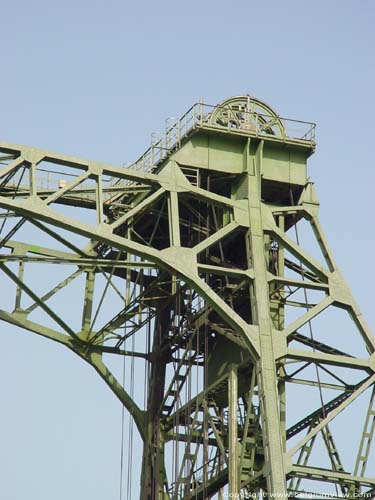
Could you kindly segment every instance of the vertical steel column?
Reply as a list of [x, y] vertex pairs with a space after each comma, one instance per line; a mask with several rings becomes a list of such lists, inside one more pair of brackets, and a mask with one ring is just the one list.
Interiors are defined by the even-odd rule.
[[261, 166], [263, 150], [263, 140], [259, 144], [254, 158], [250, 154], [250, 140], [249, 138], [247, 152], [248, 198], [248, 204], [250, 228], [248, 235], [248, 247], [250, 251], [249, 257], [254, 269], [254, 286], [255, 312], [256, 316], [254, 320], [258, 324], [260, 345], [260, 359], [257, 365], [257, 376], [259, 387], [259, 397], [263, 431], [263, 442], [265, 454], [265, 474], [267, 478], [268, 494], [277, 494], [286, 498], [286, 487], [284, 461], [279, 414], [277, 383], [273, 342], [273, 327], [270, 313], [269, 288], [267, 278], [267, 272], [261, 208]]
[[164, 497], [163, 489], [164, 479], [164, 438], [161, 427], [160, 416], [160, 408], [163, 401], [168, 353], [162, 349], [165, 338], [168, 331], [168, 325], [170, 312], [170, 308], [165, 308], [158, 312], [155, 320], [153, 346], [152, 354], [154, 361], [151, 365], [151, 369], [148, 393], [147, 412], [145, 416], [146, 428], [146, 434], [144, 442], [142, 467], [141, 490], [140, 498], [143, 500], [162, 500]]
[[[280, 423], [283, 448], [284, 454], [286, 451], [286, 399], [285, 364], [281, 363], [279, 370], [279, 374], [285, 379], [278, 381], [278, 387], [280, 402]], [[284, 250], [279, 244], [278, 251], [278, 267], [277, 272], [278, 276], [284, 276], [285, 270], [285, 259]], [[275, 324], [276, 329], [283, 329], [285, 326], [285, 314], [284, 307], [279, 303], [278, 312], [277, 318], [278, 318], [277, 324]], [[284, 215], [278, 215], [278, 226], [283, 233], [285, 229], [285, 220]], [[284, 293], [280, 291], [280, 295]]]
[[103, 189], [102, 176], [98, 174], [96, 182], [96, 204], [97, 220], [98, 224], [100, 224], [104, 222], [103, 201]]
[[[21, 309], [22, 290], [20, 286], [17, 286], [16, 293], [15, 310], [17, 310]], [[23, 281], [24, 275], [25, 266], [23, 261], [20, 261], [19, 264], [18, 273], [18, 277], [20, 281]]]
[[237, 498], [239, 491], [239, 486], [238, 461], [237, 442], [238, 438], [237, 417], [238, 393], [238, 384], [237, 371], [235, 365], [232, 365], [229, 370], [228, 383], [228, 413], [229, 447], [229, 492], [230, 498]]
[[82, 316], [82, 324], [81, 328], [86, 337], [88, 338], [90, 334], [90, 329], [92, 316], [93, 304], [94, 289], [95, 281], [95, 273], [92, 271], [87, 271], [86, 274], [85, 293], [83, 309]]
[[35, 163], [31, 163], [29, 170], [29, 181], [30, 195], [33, 196], [37, 194], [36, 181], [36, 165]]
[[181, 246], [179, 223], [180, 223], [179, 216], [178, 195], [176, 191], [170, 191], [168, 201], [169, 223], [170, 241], [172, 246]]

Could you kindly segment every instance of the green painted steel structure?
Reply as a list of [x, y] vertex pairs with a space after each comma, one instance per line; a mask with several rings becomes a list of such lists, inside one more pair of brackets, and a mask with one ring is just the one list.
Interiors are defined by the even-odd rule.
[[[313, 184], [307, 176], [307, 160], [315, 149], [315, 125], [282, 118], [263, 102], [248, 96], [237, 96], [213, 107], [198, 102], [180, 120], [169, 123], [165, 135], [128, 169], [18, 145], [0, 142], [1, 273], [9, 294], [0, 311], [1, 320], [65, 345], [92, 366], [129, 411], [144, 445], [140, 498], [172, 500], [276, 495], [302, 498], [312, 491], [331, 491], [333, 497], [370, 497], [375, 488], [375, 478], [365, 476], [375, 427], [375, 340], [337, 266], [317, 218], [319, 204]], [[345, 467], [332, 429], [337, 417], [351, 408], [363, 393], [368, 396], [351, 467]], [[144, 367], [143, 379], [137, 371], [137, 392], [144, 394], [144, 404], [112, 373], [105, 361], [109, 355], [135, 361]], [[361, 356], [345, 351], [341, 325], [315, 322], [331, 309], [347, 316], [353, 345], [364, 345]], [[64, 311], [64, 291], [77, 281], [81, 285], [74, 290], [79, 314]], [[307, 233], [316, 247], [314, 255], [302, 246], [302, 236]], [[307, 394], [313, 408], [304, 412], [301, 402]], [[40, 268], [38, 284], [32, 271]], [[57, 263], [56, 283], [51, 285]]]

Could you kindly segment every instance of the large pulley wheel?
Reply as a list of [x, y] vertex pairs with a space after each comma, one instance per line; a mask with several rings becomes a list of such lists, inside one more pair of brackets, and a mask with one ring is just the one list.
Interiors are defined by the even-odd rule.
[[272, 135], [285, 138], [286, 134], [285, 128], [281, 120], [274, 110], [266, 104], [258, 99], [248, 96], [238, 96], [226, 100], [215, 108], [210, 118], [210, 124], [232, 129], [249, 130], [261, 134]]

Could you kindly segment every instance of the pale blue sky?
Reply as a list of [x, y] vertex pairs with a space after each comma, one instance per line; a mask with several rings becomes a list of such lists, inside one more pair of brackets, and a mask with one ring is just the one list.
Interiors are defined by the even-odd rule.
[[[374, 1], [368, 0], [266, 1], [170, 1], [148, 2], [68, 0], [62, 2], [2, 0], [0, 39], [2, 70], [0, 89], [0, 140], [30, 145], [119, 164], [133, 161], [149, 146], [151, 132], [163, 130], [166, 118], [180, 115], [201, 97], [212, 105], [232, 95], [250, 94], [265, 100], [283, 116], [317, 122], [318, 151], [310, 161], [310, 175], [315, 180], [322, 205], [321, 219], [336, 256], [371, 326], [375, 326], [373, 253], [375, 245], [373, 211], [375, 177], [373, 151], [375, 134]], [[36, 337], [1, 325], [0, 386], [2, 409], [0, 419], [0, 500], [84, 500], [118, 500], [120, 406], [94, 372], [69, 352]]]

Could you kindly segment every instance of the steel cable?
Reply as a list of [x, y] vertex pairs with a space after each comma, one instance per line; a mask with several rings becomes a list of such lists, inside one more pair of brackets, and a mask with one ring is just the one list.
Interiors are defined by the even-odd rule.
[[[326, 413], [323, 394], [318, 364], [314, 363], [318, 386], [319, 392], [319, 396], [321, 405], [323, 420], [327, 417]], [[313, 331], [312, 322], [311, 320], [308, 320], [308, 325], [310, 337], [312, 343], [312, 347], [314, 354], [316, 351], [316, 343]], [[296, 241], [297, 245], [300, 246], [300, 241], [296, 218], [296, 214], [293, 214], [294, 222], [294, 226]], [[308, 293], [305, 287], [303, 291], [306, 306], [306, 310], [309, 311]], [[305, 281], [304, 269], [301, 260], [300, 265], [301, 271], [302, 281]], [[292, 206], [294, 206], [294, 199], [292, 189], [290, 189], [290, 194]], [[322, 434], [327, 433], [328, 429], [328, 423], [322, 430]], [[330, 458], [331, 462], [334, 469], [335, 469], [335, 465], [331, 457]], [[335, 482], [335, 487], [336, 493], [338, 496], [338, 488]], [[324, 439], [327, 440], [327, 436], [324, 436]]]

